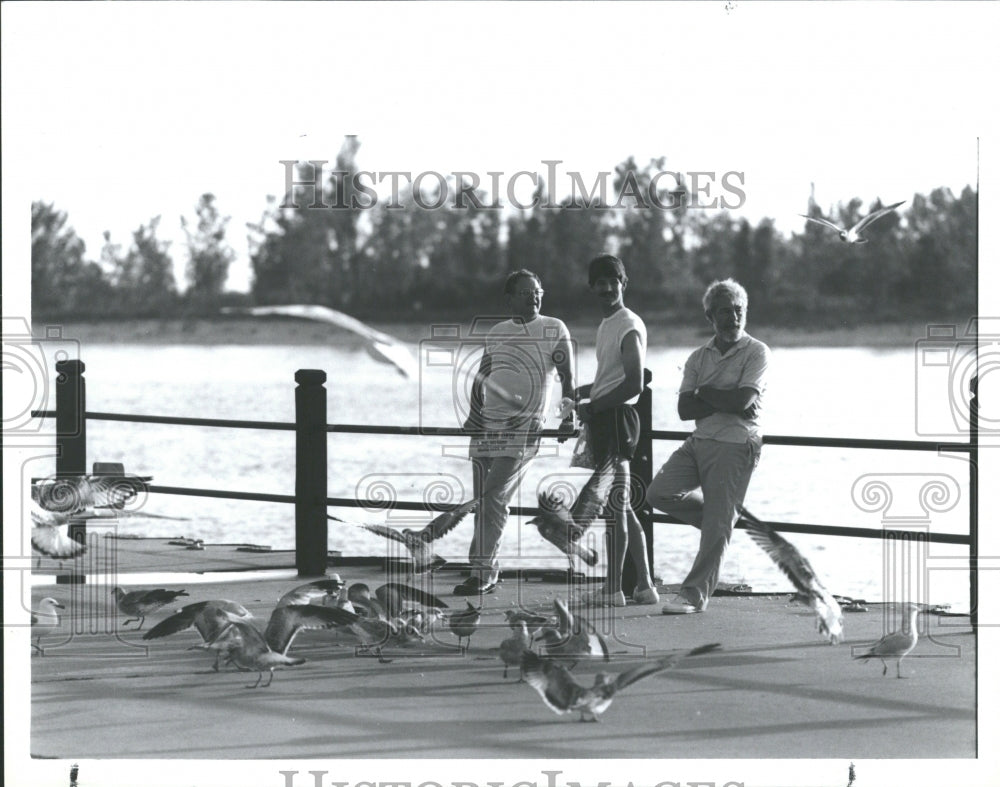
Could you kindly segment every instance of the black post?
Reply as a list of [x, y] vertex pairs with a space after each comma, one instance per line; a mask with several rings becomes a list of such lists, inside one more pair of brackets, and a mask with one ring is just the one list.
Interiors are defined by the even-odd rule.
[[[56, 441], [57, 445], [56, 468], [57, 477], [86, 475], [86, 419], [85, 414], [86, 392], [84, 375], [85, 363], [76, 359], [55, 362], [56, 378], [55, 388], [56, 396]], [[68, 537], [81, 543], [86, 543], [86, 520], [72, 520], [68, 530]], [[57, 576], [57, 582], [62, 583], [68, 582], [79, 583], [84, 581], [84, 575], [74, 573]]]
[[326, 509], [327, 487], [327, 439], [326, 430], [327, 408], [324, 371], [306, 369], [295, 372], [296, 434], [296, 497], [295, 510], [296, 532], [296, 567], [300, 576], [325, 576], [328, 547]]
[[[631, 505], [645, 533], [647, 556], [651, 573], [653, 573], [653, 532], [652, 509], [646, 499], [646, 494], [653, 477], [652, 442], [651, 434], [652, 426], [652, 389], [649, 387], [652, 379], [650, 370], [644, 369], [644, 388], [635, 406], [640, 419], [640, 437], [634, 457], [630, 464], [631, 486]], [[622, 579], [622, 589], [627, 597], [635, 590], [638, 578], [635, 564], [630, 555], [625, 560]]]
[[969, 488], [970, 510], [970, 621], [973, 631], [977, 631], [978, 621], [978, 470], [978, 376], [973, 376], [970, 382], [970, 450], [969, 454], [970, 470]]

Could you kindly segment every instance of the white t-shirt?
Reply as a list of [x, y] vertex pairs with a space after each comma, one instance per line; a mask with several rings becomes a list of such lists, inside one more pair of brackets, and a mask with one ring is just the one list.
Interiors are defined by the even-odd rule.
[[483, 414], [488, 422], [535, 417], [544, 419], [552, 385], [556, 375], [555, 353], [560, 343], [569, 343], [569, 332], [565, 324], [557, 318], [540, 315], [529, 323], [512, 319], [503, 321], [492, 328], [486, 337], [486, 353], [490, 356], [491, 370], [483, 390]]
[[[598, 328], [596, 340], [597, 369], [591, 391], [592, 400], [612, 390], [625, 380], [625, 371], [622, 359], [621, 345], [624, 338], [632, 331], [638, 332], [640, 347], [640, 366], [644, 367], [647, 338], [646, 328], [642, 319], [628, 308], [623, 307], [602, 321]], [[633, 404], [638, 401], [638, 394], [626, 403]]]

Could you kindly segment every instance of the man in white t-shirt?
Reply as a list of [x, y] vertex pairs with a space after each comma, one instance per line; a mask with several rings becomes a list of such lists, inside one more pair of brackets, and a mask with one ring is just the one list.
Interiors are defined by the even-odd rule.
[[627, 604], [621, 587], [626, 551], [631, 555], [636, 567], [637, 581], [632, 600], [638, 604], [656, 604], [660, 600], [650, 574], [645, 535], [630, 502], [630, 463], [639, 441], [640, 427], [638, 414], [633, 406], [642, 392], [646, 343], [646, 328], [640, 317], [624, 306], [624, 293], [628, 281], [623, 262], [613, 255], [602, 255], [590, 261], [587, 278], [591, 289], [599, 301], [604, 318], [598, 328], [596, 342], [597, 368], [593, 385], [581, 387], [579, 394], [590, 399], [578, 405], [578, 416], [587, 424], [590, 444], [598, 467], [609, 459], [613, 462], [615, 473], [608, 500], [613, 517], [607, 562], [607, 578], [603, 588], [582, 594], [579, 601], [594, 605], [622, 607]]
[[748, 301], [745, 289], [732, 279], [712, 282], [703, 296], [704, 311], [715, 332], [713, 338], [693, 352], [686, 362], [678, 398], [678, 412], [682, 420], [696, 420], [696, 429], [656, 474], [646, 497], [654, 507], [701, 529], [699, 552], [677, 595], [663, 606], [663, 614], [686, 614], [704, 611], [717, 585], [724, 557], [752, 474], [759, 461], [761, 448], [760, 415], [770, 351], [764, 343], [744, 333]]
[[[467, 580], [454, 588], [455, 595], [469, 596], [492, 592], [499, 580], [498, 552], [509, 513], [509, 503], [528, 463], [537, 453], [553, 380], [559, 379], [564, 399], [574, 396], [574, 359], [568, 329], [561, 320], [539, 314], [544, 291], [537, 275], [523, 268], [508, 275], [504, 290], [511, 318], [496, 325], [488, 333], [483, 357], [472, 386], [470, 414], [463, 426], [473, 432], [470, 442], [470, 457], [474, 466], [474, 495], [481, 500], [475, 514], [474, 533], [469, 553], [472, 572]], [[569, 435], [575, 429], [571, 412], [559, 427]]]

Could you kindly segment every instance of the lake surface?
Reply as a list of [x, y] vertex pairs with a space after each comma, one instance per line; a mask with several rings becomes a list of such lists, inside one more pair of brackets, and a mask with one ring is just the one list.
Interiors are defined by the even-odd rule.
[[[294, 371], [308, 367], [327, 371], [328, 423], [457, 426], [474, 361], [472, 349], [444, 344], [412, 347], [421, 367], [420, 378], [407, 380], [362, 352], [331, 346], [227, 346], [87, 344], [84, 348], [89, 411], [269, 421], [294, 421]], [[964, 534], [968, 532], [968, 464], [965, 456], [912, 452], [766, 446], [746, 500], [749, 509], [766, 520], [873, 528], [890, 527]], [[928, 383], [912, 349], [778, 348], [774, 351], [763, 424], [767, 434], [921, 440], [916, 421], [917, 406], [947, 410], [947, 396]], [[157, 485], [287, 494], [294, 493], [294, 436], [292, 432], [89, 421], [87, 461], [122, 461], [129, 472], [153, 476]], [[367, 498], [387, 494], [414, 501], [456, 502], [472, 495], [466, 439], [332, 434], [328, 437], [328, 495]], [[910, 590], [900, 591], [899, 554], [878, 540], [785, 534], [804, 553], [832, 592], [871, 600], [898, 599], [900, 593], [968, 610], [968, 573], [954, 570], [968, 555], [965, 547], [931, 544], [916, 560], [918, 578]], [[212, 543], [251, 542], [283, 549], [294, 547], [294, 517], [291, 505], [154, 495], [144, 504], [147, 511], [190, 518], [183, 522], [131, 518], [118, 525], [123, 533], [196, 537]], [[675, 414], [676, 393], [689, 347], [649, 349], [646, 366], [654, 373], [654, 429], [690, 430]], [[749, 583], [755, 591], [790, 590], [790, 583], [745, 533], [736, 532], [724, 567], [722, 581]], [[572, 444], [545, 440], [542, 454], [532, 462], [515, 504], [534, 506], [538, 490], [565, 479], [577, 485], [587, 477], [567, 466]], [[654, 572], [665, 582], [681, 582], [697, 548], [697, 531], [685, 526], [656, 524]], [[511, 568], [522, 558], [563, 568], [566, 560], [532, 528], [511, 517], [503, 547], [503, 561]], [[329, 547], [350, 554], [386, 554], [386, 540], [356, 528], [331, 524]], [[471, 518], [439, 543], [442, 556], [465, 559], [472, 528]], [[381, 522], [386, 518], [378, 510], [330, 509], [333, 514], [352, 521]], [[579, 381], [592, 381], [595, 363], [593, 346], [579, 348]], [[54, 472], [54, 458], [43, 457], [31, 462], [25, 473], [39, 477]], [[658, 440], [654, 445], [654, 467], [659, 468], [678, 443]], [[392, 521], [421, 525], [430, 517], [412, 512], [396, 512]]]

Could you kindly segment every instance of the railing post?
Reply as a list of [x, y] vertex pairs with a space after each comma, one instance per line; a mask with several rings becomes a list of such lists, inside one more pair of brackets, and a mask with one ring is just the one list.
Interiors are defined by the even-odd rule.
[[[56, 395], [56, 441], [57, 445], [56, 466], [57, 477], [85, 475], [87, 462], [86, 437], [86, 388], [84, 376], [85, 364], [77, 359], [56, 361], [55, 367], [56, 375], [55, 389]], [[68, 530], [68, 537], [81, 543], [86, 543], [86, 520], [72, 520]], [[84, 575], [75, 573], [57, 576], [57, 582], [79, 583], [84, 581]]]
[[970, 540], [969, 544], [970, 562], [970, 621], [973, 631], [978, 631], [978, 559], [979, 555], [978, 544], [978, 383], [978, 375], [971, 378], [970, 385], [970, 433], [969, 466], [970, 470], [969, 487], [970, 513]]
[[[632, 480], [631, 505], [638, 518], [645, 535], [648, 562], [652, 574], [654, 554], [652, 509], [645, 496], [653, 477], [652, 440], [652, 390], [650, 386], [652, 375], [650, 370], [644, 369], [644, 386], [636, 405], [640, 423], [640, 436], [634, 457], [630, 464], [630, 473]], [[631, 594], [635, 588], [638, 580], [635, 563], [629, 554], [625, 562], [622, 577], [622, 589], [627, 596]]]
[[328, 545], [326, 510], [327, 486], [327, 408], [325, 383], [327, 374], [321, 370], [304, 369], [295, 372], [296, 438], [296, 497], [295, 510], [296, 532], [296, 566], [299, 576], [323, 576], [326, 571]]

